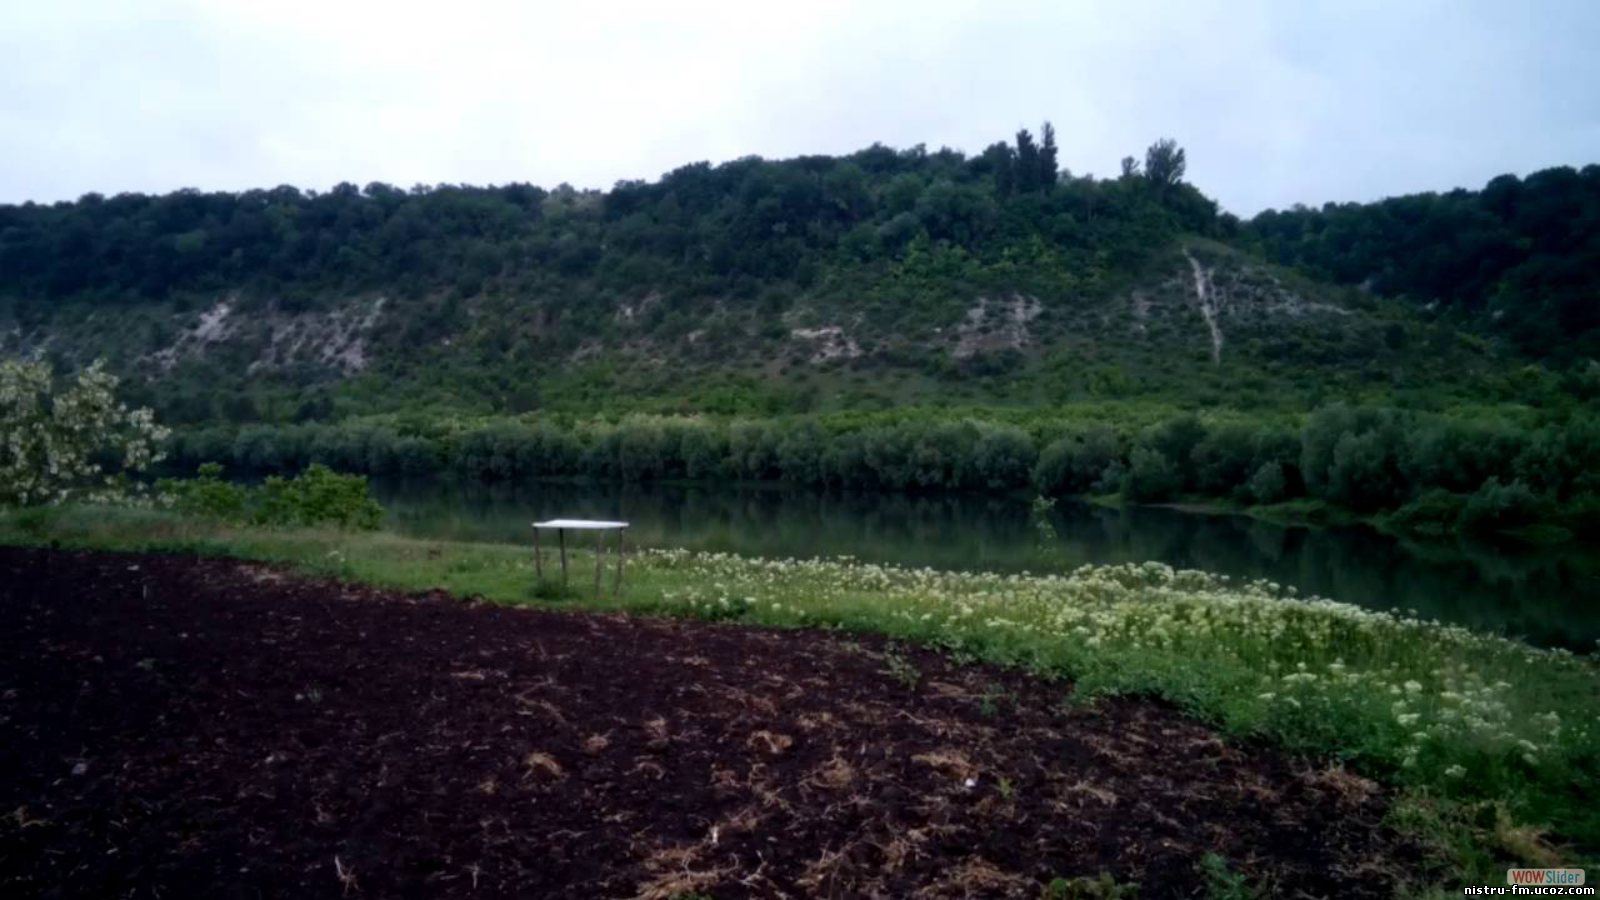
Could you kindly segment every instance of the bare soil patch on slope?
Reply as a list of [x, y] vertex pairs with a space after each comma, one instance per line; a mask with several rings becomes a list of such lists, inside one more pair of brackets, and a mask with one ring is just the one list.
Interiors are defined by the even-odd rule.
[[1194, 896], [1199, 858], [1214, 851], [1278, 895], [1386, 896], [1397, 850], [1380, 823], [1386, 799], [1377, 787], [1342, 770], [1224, 741], [1204, 726], [1152, 700], [1122, 699], [1072, 709], [1067, 686], [862, 637], [499, 607], [301, 577], [257, 564], [185, 557], [0, 549], [0, 896], [39, 897], [1037, 897], [1048, 879], [1109, 873], [1152, 897]]

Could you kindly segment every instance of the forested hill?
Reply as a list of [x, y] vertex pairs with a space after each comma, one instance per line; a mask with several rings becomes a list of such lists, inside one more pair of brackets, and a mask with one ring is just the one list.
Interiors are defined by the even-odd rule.
[[375, 412], [494, 415], [542, 410], [780, 412], [958, 402], [1026, 406], [1155, 398], [1174, 405], [1307, 408], [1333, 399], [1403, 398], [1412, 403], [1509, 400], [1595, 381], [1600, 247], [1600, 168], [1555, 169], [1469, 191], [1278, 213], [1241, 223], [1186, 181], [1183, 149], [1161, 140], [1108, 179], [1061, 171], [1050, 125], [969, 156], [950, 150], [869, 148], [850, 155], [686, 165], [653, 182], [624, 182], [605, 192], [515, 184], [496, 187], [341, 185], [324, 194], [288, 187], [232, 193], [88, 195], [71, 204], [0, 206], [0, 355], [50, 355], [65, 369], [104, 356], [172, 423], [322, 420]]
[[[595, 278], [599, 286], [629, 292], [643, 286], [739, 295], [775, 285], [808, 290], [825, 266], [900, 258], [919, 238], [930, 247], [953, 248], [987, 266], [1013, 257], [1035, 239], [1053, 250], [1132, 253], [1183, 228], [1206, 233], [1216, 225], [1216, 205], [1182, 182], [1182, 151], [1165, 145], [1149, 177], [1114, 181], [1073, 178], [1058, 171], [1053, 134], [1037, 145], [1025, 130], [1014, 145], [997, 144], [975, 159], [953, 151], [894, 150], [878, 145], [843, 158], [817, 156], [774, 162], [751, 157], [713, 167], [705, 162], [684, 166], [653, 182], [622, 182], [606, 193], [516, 184], [501, 187], [340, 185], [323, 195], [286, 186], [237, 194], [182, 191], [160, 197], [87, 195], [74, 204], [0, 206], [0, 261], [8, 294], [39, 304], [86, 296], [108, 304], [160, 300], [178, 293], [254, 288], [289, 294], [376, 289], [450, 290], [469, 298], [487, 289], [535, 289], [545, 277]], [[1094, 260], [1066, 257], [1088, 269]]]
[[1600, 165], [1587, 165], [1580, 171], [1567, 166], [1542, 170], [1522, 179], [1507, 174], [1493, 179], [1480, 191], [1456, 190], [1443, 194], [1416, 194], [1369, 204], [1329, 204], [1319, 210], [1264, 211], [1248, 224], [1240, 242], [1278, 263], [1295, 266], [1311, 275], [1365, 288], [1382, 295], [1403, 297], [1429, 311], [1452, 311], [1490, 331], [1508, 335], [1528, 353], [1563, 358], [1600, 356]]

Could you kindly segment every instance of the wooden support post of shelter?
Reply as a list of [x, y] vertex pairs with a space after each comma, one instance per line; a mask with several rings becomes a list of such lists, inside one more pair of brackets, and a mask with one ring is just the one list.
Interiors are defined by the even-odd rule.
[[617, 529], [617, 561], [613, 586], [613, 598], [619, 597], [623, 571], [624, 543], [624, 537], [626, 529]]
[[[567, 530], [604, 532], [617, 531], [617, 559], [613, 587], [613, 597], [619, 596], [623, 571], [624, 545], [623, 534], [630, 524], [626, 522], [600, 520], [554, 519], [546, 521], [533, 523], [534, 533], [536, 575], [542, 582], [543, 576], [539, 532], [545, 529], [554, 529], [557, 533], [563, 584], [568, 582], [568, 574], [565, 535]], [[597, 599], [602, 589], [605, 554], [606, 550], [604, 535], [600, 534], [596, 542], [595, 595]]]

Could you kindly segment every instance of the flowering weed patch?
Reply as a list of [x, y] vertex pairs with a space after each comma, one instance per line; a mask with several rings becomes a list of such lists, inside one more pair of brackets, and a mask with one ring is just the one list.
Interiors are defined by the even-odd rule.
[[721, 555], [656, 550], [645, 558], [663, 585], [658, 599], [664, 610], [708, 618], [736, 618], [769, 624], [834, 626], [886, 632], [978, 658], [1028, 667], [1048, 677], [1070, 678], [1080, 696], [1143, 691], [1165, 697], [1237, 735], [1263, 736], [1292, 749], [1334, 755], [1361, 770], [1454, 804], [1497, 804], [1519, 821], [1536, 823], [1589, 849], [1600, 839], [1600, 821], [1582, 797], [1593, 796], [1600, 768], [1600, 669], [1594, 657], [1545, 650], [1439, 623], [1306, 596], [1265, 581], [1246, 582], [1155, 564], [1084, 567], [1064, 575], [1009, 575], [900, 569], [849, 561], [757, 560]]
[[1066, 575], [1027, 576], [910, 570], [840, 561], [773, 561], [677, 551], [652, 551], [645, 564], [686, 584], [661, 591], [661, 606], [702, 618], [746, 618], [772, 624], [861, 626], [1071, 678], [1091, 693], [1154, 690], [1181, 704], [1217, 714], [1234, 730], [1265, 732], [1294, 743], [1326, 749], [1335, 741], [1341, 754], [1429, 778], [1437, 776], [1474, 784], [1487, 777], [1535, 778], [1583, 755], [1592, 758], [1600, 732], [1600, 671], [1592, 660], [1440, 624], [1309, 597], [1267, 582], [1246, 582], [1155, 564], [1083, 567]]

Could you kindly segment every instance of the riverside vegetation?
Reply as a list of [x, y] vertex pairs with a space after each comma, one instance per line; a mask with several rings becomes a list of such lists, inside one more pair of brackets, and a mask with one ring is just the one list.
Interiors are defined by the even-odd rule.
[[1440, 624], [1308, 597], [1266, 582], [1243, 583], [1157, 564], [1087, 567], [1059, 575], [1007, 575], [894, 568], [841, 560], [763, 560], [657, 549], [636, 554], [621, 594], [536, 590], [527, 547], [418, 541], [374, 531], [379, 513], [361, 476], [341, 476], [315, 464], [299, 477], [247, 488], [221, 481], [214, 463], [193, 480], [163, 480], [151, 494], [125, 494], [122, 507], [70, 504], [102, 500], [103, 470], [52, 468], [49, 460], [109, 456], [134, 476], [160, 459], [126, 449], [146, 447], [148, 430], [98, 431], [68, 427], [85, 410], [121, 408], [109, 400], [115, 379], [92, 373], [54, 399], [38, 368], [8, 362], [0, 372], [16, 447], [48, 446], [53, 456], [10, 456], [6, 461], [22, 482], [49, 488], [15, 511], [0, 514], [0, 543], [213, 554], [283, 562], [319, 574], [414, 590], [438, 589], [510, 603], [543, 603], [766, 625], [872, 631], [938, 648], [955, 658], [1021, 667], [1072, 684], [1063, 702], [1084, 704], [1114, 693], [1162, 696], [1239, 738], [1264, 738], [1293, 751], [1334, 757], [1355, 771], [1401, 788], [1390, 819], [1433, 849], [1453, 877], [1486, 880], [1509, 862], [1545, 865], [1589, 858], [1600, 844], [1600, 819], [1585, 799], [1600, 780], [1600, 675], [1594, 657], [1544, 649]]
[[132, 399], [178, 430], [171, 451], [181, 475], [214, 461], [236, 474], [295, 473], [311, 462], [363, 473], [451, 471], [475, 478], [750, 479], [898, 490], [1009, 490], [1267, 506], [1276, 515], [1357, 514], [1423, 533], [1459, 530], [1553, 538], [1594, 532], [1599, 454], [1596, 274], [1600, 269], [1600, 167], [1555, 168], [1466, 190], [1232, 217], [1187, 181], [1184, 149], [1162, 140], [1107, 179], [1061, 171], [1053, 127], [968, 155], [952, 150], [870, 148], [845, 156], [698, 164], [603, 192], [541, 187], [387, 186], [82, 198], [73, 204], [0, 206], [0, 353], [45, 357], [66, 373], [104, 355]]
[[1585, 418], [1537, 425], [1402, 410], [1334, 405], [1319, 409], [1300, 422], [1183, 414], [1143, 423], [1116, 410], [1026, 411], [1008, 417], [973, 410], [970, 418], [914, 413], [849, 414], [761, 419], [633, 415], [616, 420], [531, 418], [475, 425], [416, 427], [384, 420], [345, 425], [257, 426], [185, 433], [172, 442], [171, 457], [181, 470], [217, 460], [242, 473], [289, 472], [314, 463], [374, 475], [447, 473], [475, 480], [516, 482], [542, 478], [780, 481], [807, 487], [908, 491], [1019, 491], [1045, 496], [1114, 495], [1139, 503], [1198, 501], [1258, 508], [1262, 514], [1314, 520], [1341, 513], [1377, 517], [1392, 528], [1435, 535], [1458, 531], [1545, 539], [1600, 534], [1600, 421]]
[[[1395, 528], [1539, 538], [1594, 535], [1600, 472], [1600, 166], [1496, 179], [1482, 190], [1232, 218], [1185, 180], [1184, 152], [1171, 141], [1107, 179], [1072, 175], [1056, 168], [1055, 134], [1023, 132], [977, 156], [875, 147], [847, 156], [689, 166], [607, 191], [342, 185], [325, 195], [291, 189], [205, 194], [87, 196], [74, 204], [0, 206], [0, 353], [46, 360], [3, 364], [0, 541], [212, 553], [290, 563], [307, 571], [409, 589], [443, 588], [496, 601], [530, 603], [531, 561], [522, 547], [412, 541], [383, 533], [310, 528], [321, 521], [371, 528], [363, 480], [334, 473], [453, 472], [479, 478], [776, 479], [816, 487], [1115, 495], [1136, 503], [1199, 501], [1256, 506], [1264, 516], [1380, 516]], [[1438, 853], [1439, 883], [1490, 882], [1509, 864], [1582, 864], [1600, 849], [1600, 721], [1594, 656], [1538, 649], [1433, 623], [1156, 565], [1082, 569], [1057, 575], [946, 574], [846, 561], [750, 560], [652, 550], [634, 559], [622, 596], [540, 598], [565, 605], [785, 626], [867, 629], [1071, 681], [1070, 703], [1127, 691], [1164, 697], [1236, 736], [1339, 759], [1397, 789], [1391, 819]], [[301, 473], [246, 491], [206, 467], [197, 481], [165, 481], [153, 497], [140, 477], [166, 456], [181, 476], [206, 463], [257, 474]], [[78, 390], [45, 403], [52, 375], [78, 371]], [[134, 414], [111, 399], [112, 372], [126, 375]]]

